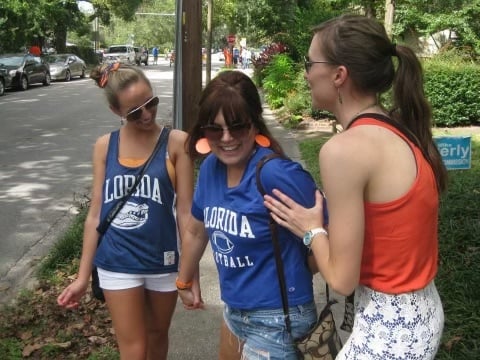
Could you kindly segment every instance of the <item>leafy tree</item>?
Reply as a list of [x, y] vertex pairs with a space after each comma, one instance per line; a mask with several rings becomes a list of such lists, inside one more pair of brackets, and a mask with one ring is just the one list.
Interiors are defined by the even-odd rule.
[[467, 48], [469, 53], [473, 56], [480, 53], [480, 26], [478, 20], [480, 13], [480, 0], [420, 0], [405, 0], [398, 3], [395, 10], [394, 33], [398, 38], [404, 39], [410, 35], [414, 37], [421, 36], [428, 36], [442, 30], [449, 29], [454, 30], [459, 37], [458, 41], [455, 45]]
[[75, 29], [81, 32], [87, 31], [86, 19], [83, 14], [79, 11], [78, 6], [75, 0], [3, 0], [0, 6], [0, 45], [1, 43], [4, 51], [19, 51], [23, 47], [28, 46], [34, 43], [40, 46], [44, 46], [47, 39], [53, 39], [55, 45], [61, 49], [65, 47], [66, 31]]
[[159, 15], [162, 14], [175, 14], [175, 0], [145, 0], [135, 11], [132, 18], [126, 19], [121, 17], [116, 14], [111, 14], [108, 25], [104, 29], [105, 42], [109, 45], [116, 43], [125, 43], [131, 41], [138, 45], [150, 47], [155, 46], [162, 46], [172, 48], [175, 42], [175, 16]]
[[110, 17], [110, 13], [115, 15], [127, 21], [134, 20], [135, 13], [139, 6], [143, 3], [148, 3], [151, 1], [145, 0], [92, 0], [91, 2], [94, 8], [99, 11], [99, 15], [101, 15], [102, 21], [107, 24]]

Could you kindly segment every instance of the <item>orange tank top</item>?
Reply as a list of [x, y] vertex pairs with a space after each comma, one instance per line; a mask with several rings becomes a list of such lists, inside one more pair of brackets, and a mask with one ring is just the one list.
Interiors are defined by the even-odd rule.
[[384, 122], [369, 117], [360, 119], [354, 123], [351, 127], [363, 125], [377, 125], [388, 129], [404, 139], [413, 151], [417, 165], [417, 177], [408, 192], [399, 198], [385, 203], [375, 203], [365, 202], [364, 206], [365, 216], [365, 230], [360, 279], [360, 284], [384, 293], [395, 294], [414, 291], [425, 287], [436, 276], [438, 265], [438, 217], [439, 199], [436, 182], [432, 168], [423, 155], [420, 149], [410, 141], [396, 128]]

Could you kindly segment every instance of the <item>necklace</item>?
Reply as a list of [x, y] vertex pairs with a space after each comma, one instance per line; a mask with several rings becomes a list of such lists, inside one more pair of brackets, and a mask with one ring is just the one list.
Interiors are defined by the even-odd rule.
[[376, 101], [375, 103], [370, 104], [364, 108], [363, 108], [353, 115], [351, 119], [349, 120], [345, 129], [348, 129], [350, 126], [352, 122], [356, 117], [370, 108], [371, 108], [378, 105]]

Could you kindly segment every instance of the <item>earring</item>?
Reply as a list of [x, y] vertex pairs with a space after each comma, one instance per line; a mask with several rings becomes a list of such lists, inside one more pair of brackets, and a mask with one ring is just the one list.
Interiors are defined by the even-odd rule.
[[255, 141], [259, 146], [264, 147], [270, 147], [271, 143], [270, 139], [267, 137], [261, 134], [257, 134], [255, 137]]
[[204, 155], [209, 153], [210, 151], [211, 153], [211, 149], [207, 139], [205, 138], [201, 138], [196, 142], [195, 147], [196, 151], [200, 154]]
[[124, 119], [122, 116], [120, 119], [120, 125], [123, 126], [124, 124]]
[[343, 104], [343, 100], [341, 96], [340, 90], [341, 89], [337, 88], [338, 96], [338, 100], [340, 104]]

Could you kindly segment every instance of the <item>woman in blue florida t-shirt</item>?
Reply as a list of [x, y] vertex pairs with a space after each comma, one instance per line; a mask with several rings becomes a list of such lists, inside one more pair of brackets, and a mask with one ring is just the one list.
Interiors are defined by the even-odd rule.
[[[286, 329], [269, 223], [269, 215], [256, 184], [256, 165], [265, 155], [275, 152], [283, 155], [283, 151], [276, 140], [270, 134], [262, 117], [262, 105], [257, 89], [249, 77], [239, 71], [227, 71], [221, 73], [206, 86], [200, 101], [199, 118], [189, 134], [187, 146], [193, 157], [212, 152], [204, 160], [200, 168], [192, 208], [192, 217], [189, 228], [183, 242], [177, 286], [181, 300], [187, 309], [201, 308], [203, 304], [201, 299], [197, 271], [201, 257], [209, 240], [219, 275], [221, 298], [225, 304], [219, 354], [220, 359], [232, 358], [255, 359], [262, 354], [271, 359], [296, 359], [292, 338], [301, 338], [315, 324], [317, 317], [313, 295], [312, 274], [307, 264], [308, 249], [297, 236], [284, 228], [279, 228], [278, 234], [284, 267], [292, 331], [291, 337]], [[269, 195], [274, 187], [281, 189], [306, 207], [314, 206], [316, 185], [310, 174], [297, 163], [285, 158], [276, 158], [267, 162], [261, 170], [261, 183]]]

